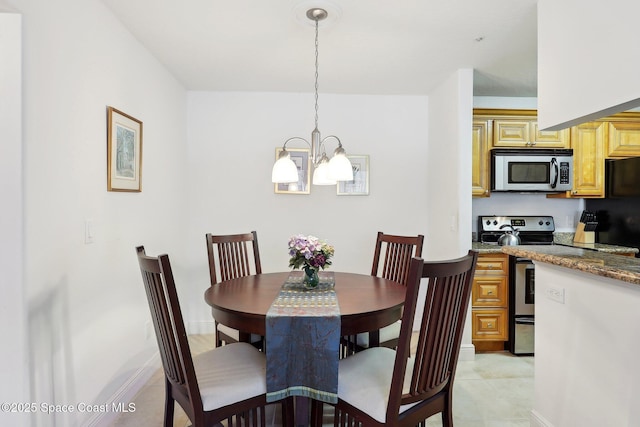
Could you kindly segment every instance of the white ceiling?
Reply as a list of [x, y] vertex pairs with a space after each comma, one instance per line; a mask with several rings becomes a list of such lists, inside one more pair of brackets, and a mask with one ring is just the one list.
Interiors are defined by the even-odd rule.
[[474, 96], [537, 96], [537, 37], [536, 0], [317, 0], [102, 0], [124, 24], [176, 77], [188, 90], [312, 92], [314, 83], [314, 23], [303, 16], [306, 10], [314, 6], [324, 7], [331, 15], [319, 25], [319, 93], [384, 94], [427, 94], [459, 68], [474, 68]]

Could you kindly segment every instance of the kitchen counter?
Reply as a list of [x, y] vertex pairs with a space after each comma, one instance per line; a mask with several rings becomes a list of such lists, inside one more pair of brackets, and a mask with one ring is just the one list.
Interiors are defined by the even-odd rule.
[[[637, 425], [640, 415], [640, 366], [637, 362], [637, 356], [640, 352], [640, 290], [640, 259], [597, 250], [557, 245], [542, 246], [504, 246], [500, 248], [505, 254], [532, 259], [535, 264], [535, 347], [534, 402], [531, 413], [531, 426], [577, 426], [588, 427]], [[599, 408], [596, 412], [584, 408]]]
[[[638, 248], [619, 246], [595, 243], [589, 244], [585, 244], [573, 243], [573, 239], [574, 233], [554, 233], [554, 245], [566, 246], [614, 254], [624, 254], [637, 253], [639, 252]], [[502, 246], [477, 242], [472, 242], [472, 249], [482, 254], [482, 253], [491, 254], [502, 253]]]
[[534, 245], [524, 246], [503, 246], [499, 247], [503, 253], [511, 255], [530, 259], [585, 272], [599, 276], [606, 277], [634, 284], [640, 285], [640, 259], [626, 256], [622, 256], [601, 250], [595, 250], [591, 248], [586, 249], [573, 246], [555, 245]]

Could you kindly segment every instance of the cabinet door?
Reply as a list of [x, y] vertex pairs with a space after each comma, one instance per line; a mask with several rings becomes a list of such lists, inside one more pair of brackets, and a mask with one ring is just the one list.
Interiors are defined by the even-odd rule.
[[495, 254], [480, 254], [477, 261], [476, 266], [475, 276], [486, 275], [502, 276], [506, 277], [508, 274], [508, 265], [509, 255], [500, 253]]
[[499, 276], [493, 276], [488, 275], [484, 276], [475, 276], [473, 280], [472, 293], [472, 307], [507, 307], [507, 290], [508, 282], [507, 277], [503, 275]]
[[491, 134], [491, 120], [474, 120], [472, 131], [472, 197], [489, 197], [490, 193], [490, 166], [489, 137]]
[[525, 148], [531, 145], [530, 139], [531, 135], [531, 120], [525, 120], [499, 119], [494, 121], [493, 147], [516, 147]]
[[508, 328], [507, 330], [508, 316], [507, 309], [492, 309], [484, 310], [479, 309], [477, 310], [472, 310], [472, 340], [477, 340], [506, 341], [508, 338]]
[[557, 131], [541, 131], [538, 126], [538, 122], [532, 122], [532, 126], [531, 145], [535, 148], [569, 148], [570, 144], [570, 129], [565, 129]]
[[574, 178], [572, 196], [577, 197], [604, 197], [605, 190], [604, 177], [605, 172], [604, 151], [604, 147], [606, 139], [607, 125], [605, 122], [592, 122], [574, 126], [571, 130], [571, 139], [574, 152]]
[[636, 121], [613, 121], [609, 123], [609, 130], [607, 152], [607, 157], [631, 157], [640, 156], [640, 122]]

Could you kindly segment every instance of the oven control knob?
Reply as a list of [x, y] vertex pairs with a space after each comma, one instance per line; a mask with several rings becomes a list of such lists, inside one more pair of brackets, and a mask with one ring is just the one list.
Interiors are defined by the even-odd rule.
[[497, 220], [494, 220], [493, 223], [494, 226], [498, 224]]
[[537, 223], [541, 226], [543, 225], [543, 221], [541, 220]]
[[550, 221], [547, 221], [546, 224], [548, 227], [550, 225]]
[[486, 225], [490, 225], [491, 223], [491, 221], [490, 220], [486, 220]]

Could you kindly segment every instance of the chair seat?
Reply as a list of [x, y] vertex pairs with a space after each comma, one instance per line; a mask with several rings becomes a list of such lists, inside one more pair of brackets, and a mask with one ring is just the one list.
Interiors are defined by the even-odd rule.
[[[397, 322], [382, 328], [379, 331], [379, 342], [382, 343], [395, 339], [398, 339], [399, 335], [400, 335], [401, 321], [397, 321]], [[369, 333], [362, 333], [357, 335], [357, 345], [364, 348], [369, 348]]]
[[[237, 341], [239, 341], [239, 330], [231, 328], [225, 325], [219, 324], [217, 326], [219, 332], [224, 334]], [[250, 339], [250, 343], [254, 343], [262, 341], [262, 336], [255, 334], [251, 334]]]
[[[385, 423], [387, 405], [389, 397], [396, 354], [394, 350], [384, 347], [375, 347], [357, 353], [352, 356], [340, 360], [339, 365], [338, 390], [338, 398], [366, 413], [381, 423]], [[414, 362], [414, 358], [409, 358], [407, 365], [407, 373], [405, 377], [404, 387], [408, 389]], [[421, 402], [400, 406], [401, 413]]]
[[232, 343], [206, 352], [194, 357], [194, 368], [196, 372], [204, 410], [209, 411], [266, 393], [266, 360], [264, 354], [248, 343]]

